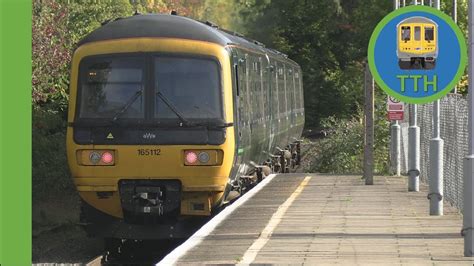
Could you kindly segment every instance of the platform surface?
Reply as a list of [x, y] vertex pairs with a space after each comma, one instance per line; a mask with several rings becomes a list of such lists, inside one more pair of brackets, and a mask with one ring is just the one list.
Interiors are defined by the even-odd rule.
[[275, 176], [272, 180], [251, 198], [232, 212], [216, 227], [207, 235], [200, 238], [198, 243], [178, 258], [177, 265], [190, 264], [246, 264], [368, 265], [473, 265], [474, 261], [463, 256], [463, 240], [460, 234], [462, 218], [455, 208], [445, 204], [445, 215], [441, 217], [429, 217], [429, 202], [426, 197], [428, 187], [422, 186], [421, 192], [407, 192], [406, 177], [375, 177], [375, 185], [366, 186], [359, 176], [322, 175], [314, 174], [288, 174]]

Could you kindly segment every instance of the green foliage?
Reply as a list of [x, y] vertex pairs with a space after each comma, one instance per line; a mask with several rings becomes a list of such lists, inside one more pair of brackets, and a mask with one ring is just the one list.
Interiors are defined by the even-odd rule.
[[360, 173], [362, 168], [363, 150], [363, 143], [360, 141], [363, 140], [363, 125], [357, 116], [350, 119], [338, 119], [333, 116], [321, 120], [321, 126], [328, 131], [329, 136], [320, 142], [320, 149], [313, 161], [311, 172], [336, 173], [341, 174], [356, 173]]
[[[349, 119], [338, 119], [333, 116], [321, 120], [321, 124], [325, 131], [329, 134], [327, 138], [322, 139], [319, 144], [318, 152], [313, 159], [311, 171], [328, 173], [347, 174], [362, 173], [362, 169], [364, 152], [364, 132], [363, 113], [362, 109], [358, 108], [358, 112]], [[389, 124], [386, 119], [385, 102], [382, 97], [377, 97], [380, 99], [375, 102], [375, 126], [374, 130], [375, 134], [374, 151], [374, 172], [378, 174], [387, 174], [389, 170], [388, 160], [389, 148], [388, 135], [389, 137]]]
[[77, 0], [71, 2], [68, 6], [69, 14], [67, 26], [69, 32], [71, 33], [69, 37], [71, 41], [75, 44], [93, 30], [101, 26], [101, 23], [113, 19], [123, 17], [127, 17], [133, 14], [134, 9], [128, 0], [114, 0], [112, 5], [112, 1], [97, 1]]
[[64, 111], [67, 105], [68, 70], [71, 57], [70, 50], [70, 43], [66, 26], [68, 18], [68, 12], [65, 6], [59, 3], [52, 1], [43, 1], [37, 0], [33, 2], [32, 45], [33, 60], [32, 61], [32, 99], [34, 108], [44, 108]]
[[104, 20], [132, 15], [132, 7], [127, 0], [112, 1], [69, 1], [35, 0], [33, 4], [33, 14], [32, 49], [33, 54], [32, 67], [32, 88], [33, 122], [32, 130], [33, 138], [32, 144], [33, 158], [33, 193], [35, 198], [42, 198], [54, 193], [72, 192], [73, 187], [66, 159], [66, 139], [65, 135], [66, 123], [65, 119], [67, 110], [69, 87], [69, 75], [70, 63], [76, 43], [87, 34], [99, 26]]
[[297, 0], [293, 1], [277, 0], [269, 1], [263, 0], [239, 1], [243, 7], [241, 13], [247, 29], [247, 34], [287, 54], [302, 66], [304, 77], [306, 121], [307, 127], [319, 127], [321, 119], [331, 116], [349, 119], [352, 114], [357, 111], [357, 106], [361, 104], [362, 75], [361, 70], [370, 36], [378, 21], [390, 11], [391, 2], [370, 0], [354, 1], [339, 1], [331, 0], [315, 1]]
[[42, 199], [51, 196], [56, 196], [59, 192], [62, 195], [73, 192], [72, 178], [71, 180], [66, 156], [66, 137], [65, 130], [66, 126], [63, 118], [56, 113], [43, 111], [38, 109], [33, 109], [33, 115], [32, 138], [32, 186], [34, 199]]

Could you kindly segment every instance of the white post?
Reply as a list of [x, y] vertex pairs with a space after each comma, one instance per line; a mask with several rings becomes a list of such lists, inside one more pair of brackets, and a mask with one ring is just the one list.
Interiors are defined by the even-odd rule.
[[417, 104], [411, 104], [409, 110], [409, 121], [408, 136], [409, 140], [408, 159], [408, 173], [409, 177], [408, 184], [408, 190], [410, 191], [419, 192], [420, 158], [420, 129], [417, 125]]
[[[401, 168], [400, 164], [401, 158], [400, 150], [401, 134], [401, 128], [397, 119], [391, 124], [391, 162], [392, 170], [391, 170], [394, 175], [399, 176], [401, 175]], [[397, 9], [400, 7], [400, 1], [398, 0], [394, 0], [394, 8]]]
[[[420, 129], [417, 125], [417, 104], [409, 104], [409, 121], [408, 136], [409, 140], [408, 155], [408, 191], [412, 191], [417, 192], [419, 191], [420, 159]], [[414, 5], [418, 5], [418, 1], [414, 0]]]
[[[430, 201], [430, 215], [443, 215], [443, 196], [444, 188], [443, 190], [444, 182], [443, 162], [444, 152], [444, 142], [441, 137], [440, 130], [440, 100], [436, 100], [433, 104], [433, 111], [432, 115], [433, 131], [432, 139], [430, 139], [429, 150], [429, 156], [430, 164], [428, 176], [429, 176], [429, 191], [428, 198]], [[435, 0], [435, 6], [439, 11], [440, 5], [440, 0]]]
[[474, 240], [473, 236], [474, 232], [474, 156], [474, 145], [473, 141], [474, 135], [474, 90], [473, 92], [474, 84], [474, 57], [472, 53], [474, 52], [474, 13], [473, 0], [468, 1], [469, 9], [469, 73], [469, 108], [468, 113], [469, 117], [468, 122], [468, 143], [469, 141], [468, 149], [468, 153], [464, 160], [464, 176], [463, 183], [464, 187], [463, 192], [463, 227], [462, 234], [464, 237], [464, 255], [467, 257], [474, 257]]

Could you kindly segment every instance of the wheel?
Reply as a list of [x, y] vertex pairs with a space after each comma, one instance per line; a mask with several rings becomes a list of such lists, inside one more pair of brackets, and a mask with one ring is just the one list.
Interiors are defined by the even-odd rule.
[[430, 62], [426, 62], [425, 60], [425, 66], [424, 68], [428, 70], [433, 69], [435, 68], [436, 64], [436, 62], [434, 61]]
[[398, 61], [400, 69], [405, 69], [403, 70], [410, 69], [411, 69], [411, 62], [409, 61], [405, 61], [399, 60], [399, 63]]

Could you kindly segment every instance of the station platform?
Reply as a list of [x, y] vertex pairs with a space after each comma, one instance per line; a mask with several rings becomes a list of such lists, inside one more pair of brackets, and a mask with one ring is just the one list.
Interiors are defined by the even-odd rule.
[[269, 176], [253, 189], [217, 215], [190, 238], [161, 261], [158, 265], [233, 264], [296, 264], [321, 265], [473, 265], [474, 261], [463, 256], [463, 239], [460, 234], [462, 223], [462, 217], [455, 208], [445, 204], [445, 215], [440, 217], [429, 216], [429, 202], [426, 197], [428, 187], [422, 186], [421, 192], [407, 192], [407, 177], [376, 177], [374, 186], [366, 186], [360, 176], [323, 175], [315, 174], [287, 174]]

